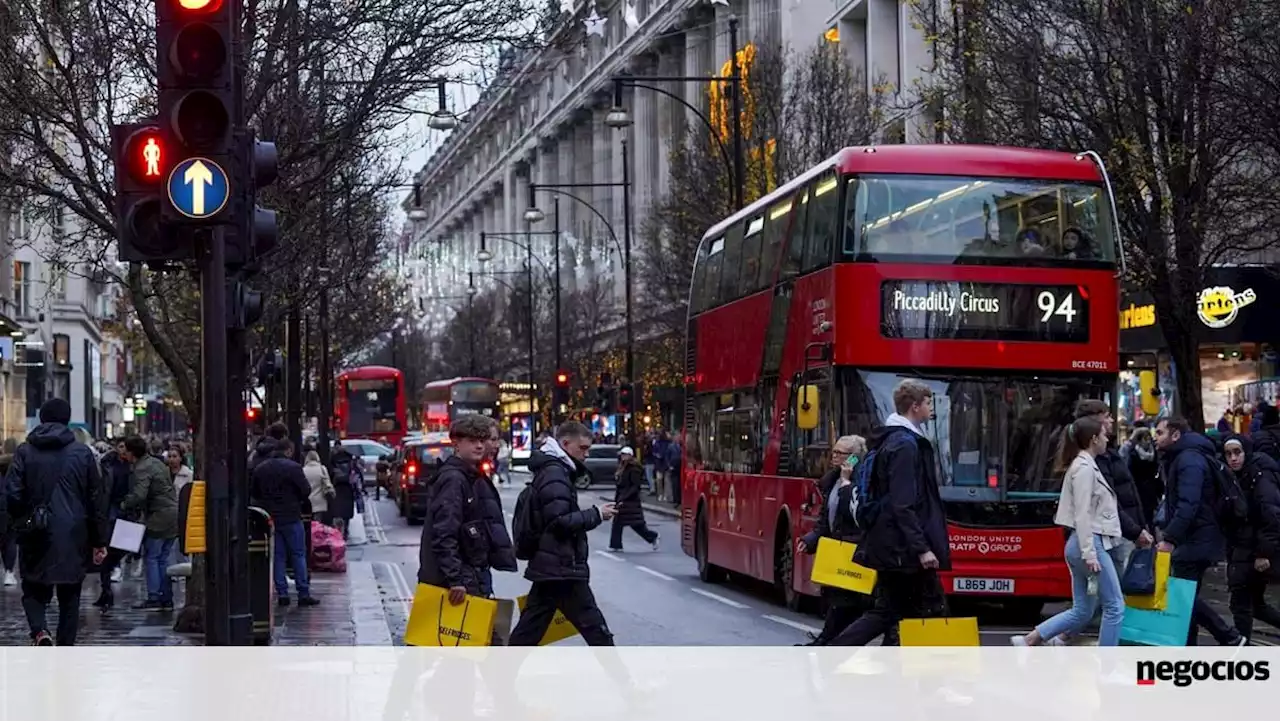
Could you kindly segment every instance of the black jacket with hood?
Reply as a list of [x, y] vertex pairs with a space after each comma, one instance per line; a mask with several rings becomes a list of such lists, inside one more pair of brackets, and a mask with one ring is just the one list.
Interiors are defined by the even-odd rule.
[[1218, 493], [1209, 463], [1217, 457], [1217, 449], [1211, 440], [1201, 433], [1188, 432], [1182, 434], [1178, 441], [1164, 452], [1161, 474], [1165, 482], [1164, 518], [1162, 527], [1166, 540], [1174, 545], [1172, 560], [1176, 562], [1215, 563], [1225, 559], [1225, 538], [1216, 516], [1215, 507]]
[[597, 507], [580, 508], [572, 478], [587, 471], [571, 458], [552, 437], [530, 456], [529, 467], [533, 473], [531, 511], [542, 527], [537, 550], [526, 567], [525, 576], [529, 581], [589, 580], [589, 551], [587, 534], [602, 523], [601, 513]]
[[1106, 481], [1110, 484], [1116, 495], [1121, 525], [1122, 536], [1131, 541], [1137, 541], [1146, 524], [1140, 492], [1128, 465], [1115, 448], [1108, 448], [1105, 454], [1097, 456], [1095, 460]]
[[866, 567], [880, 570], [921, 570], [919, 555], [932, 550], [938, 561], [940, 570], [950, 570], [949, 542], [944, 510], [939, 491], [933, 445], [904, 417], [895, 413], [888, 418], [885, 425], [874, 433], [869, 442], [869, 452], [878, 451], [872, 468], [869, 492], [872, 499], [883, 499], [883, 510], [866, 533], [853, 559]]
[[18, 535], [20, 567], [22, 581], [51, 585], [81, 583], [92, 560], [92, 549], [105, 547], [109, 543], [108, 496], [94, 452], [86, 445], [76, 442], [74, 433], [62, 423], [42, 423], [33, 430], [16, 452], [5, 479], [4, 493], [0, 495], [0, 515], [12, 524], [23, 522], [42, 504], [50, 509], [48, 531]]
[[1249, 437], [1231, 433], [1224, 438], [1224, 443], [1234, 439], [1240, 442], [1245, 454], [1245, 464], [1235, 475], [1248, 502], [1248, 522], [1228, 530], [1229, 560], [1235, 563], [1250, 562], [1256, 558], [1274, 559], [1280, 561], [1280, 465], [1267, 454], [1258, 452]]
[[473, 465], [454, 455], [446, 459], [427, 490], [427, 509], [420, 546], [419, 582], [444, 588], [463, 586], [471, 596], [489, 597], [493, 592], [490, 569], [513, 572], [517, 570], [513, 545], [505, 523], [500, 496], [490, 480]]

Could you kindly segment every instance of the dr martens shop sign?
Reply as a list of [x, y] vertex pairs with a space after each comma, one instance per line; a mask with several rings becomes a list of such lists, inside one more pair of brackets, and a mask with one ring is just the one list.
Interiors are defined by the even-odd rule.
[[[1206, 343], [1274, 343], [1277, 338], [1275, 322], [1270, 311], [1280, 299], [1280, 276], [1262, 267], [1237, 266], [1210, 268], [1204, 287], [1196, 294], [1192, 329], [1198, 341]], [[1166, 347], [1152, 295], [1145, 292], [1126, 294], [1122, 300], [1119, 312], [1122, 352], [1146, 352]]]

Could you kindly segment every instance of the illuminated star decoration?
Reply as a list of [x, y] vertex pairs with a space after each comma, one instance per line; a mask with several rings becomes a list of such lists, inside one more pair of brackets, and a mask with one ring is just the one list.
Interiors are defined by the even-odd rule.
[[593, 2], [590, 14], [583, 19], [585, 31], [587, 35], [594, 35], [603, 38], [604, 36], [607, 19], [598, 14], [596, 8], [595, 3]]
[[624, 4], [623, 18], [628, 32], [633, 32], [638, 28], [640, 24], [634, 1], [630, 0]]

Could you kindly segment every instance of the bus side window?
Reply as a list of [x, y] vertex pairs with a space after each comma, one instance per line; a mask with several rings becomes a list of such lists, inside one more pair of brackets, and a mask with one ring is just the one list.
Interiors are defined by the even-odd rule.
[[804, 254], [806, 213], [808, 206], [809, 193], [806, 188], [799, 196], [789, 215], [789, 222], [785, 235], [786, 239], [784, 244], [785, 248], [780, 275], [779, 282], [792, 278], [799, 274]]
[[764, 217], [760, 216], [750, 220], [747, 226], [742, 252], [741, 273], [737, 295], [739, 297], [749, 295], [761, 289], [761, 255], [763, 235]]
[[717, 304], [729, 302], [739, 297], [738, 288], [739, 275], [742, 257], [743, 231], [743, 224], [739, 221], [729, 228], [724, 238], [724, 250], [721, 263], [721, 277], [717, 299]]
[[832, 249], [839, 224], [838, 211], [839, 206], [838, 179], [833, 173], [820, 177], [813, 186], [807, 223], [807, 239], [802, 272], [808, 272], [825, 266], [830, 263]]
[[770, 208], [765, 218], [763, 247], [761, 255], [759, 287], [763, 288], [773, 284], [778, 272], [778, 264], [791, 218], [794, 198], [789, 198]]
[[719, 304], [718, 291], [721, 275], [721, 266], [723, 258], [724, 238], [717, 238], [711, 242], [707, 262], [707, 270], [703, 280], [703, 284], [698, 291], [704, 298], [703, 309], [706, 310], [714, 307]]
[[735, 472], [736, 443], [734, 416], [734, 394], [729, 393], [712, 397], [716, 402], [716, 409], [714, 419], [714, 432], [716, 455], [716, 465], [715, 470], [727, 473]]
[[714, 396], [700, 396], [694, 400], [694, 423], [692, 429], [688, 429], [687, 446], [686, 453], [692, 464], [691, 468], [710, 470], [712, 465], [711, 461], [716, 457], [713, 451], [713, 435]]
[[704, 290], [706, 286], [705, 281], [707, 270], [709, 250], [712, 241], [705, 240], [699, 244], [697, 252], [692, 286], [691, 301], [694, 313], [699, 313], [707, 308], [707, 296]]

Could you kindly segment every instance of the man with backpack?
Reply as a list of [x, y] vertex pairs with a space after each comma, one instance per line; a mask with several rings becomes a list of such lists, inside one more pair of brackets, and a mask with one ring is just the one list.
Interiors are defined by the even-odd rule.
[[1193, 431], [1183, 418], [1162, 418], [1156, 425], [1155, 444], [1163, 456], [1162, 475], [1165, 480], [1165, 500], [1155, 520], [1163, 535], [1157, 550], [1171, 552], [1171, 576], [1196, 582], [1197, 594], [1187, 641], [1188, 646], [1196, 646], [1200, 627], [1205, 627], [1220, 645], [1240, 645], [1245, 639], [1198, 595], [1204, 575], [1209, 568], [1224, 560], [1226, 541], [1224, 529], [1240, 511], [1244, 501], [1232, 474], [1217, 456], [1215, 446], [1209, 438]]
[[937, 481], [936, 453], [921, 428], [932, 416], [933, 391], [923, 381], [905, 378], [893, 391], [895, 411], [871, 437], [867, 457], [859, 465], [850, 506], [857, 526], [865, 531], [853, 560], [878, 572], [876, 605], [828, 644], [834, 646], [864, 646], [897, 626], [902, 619], [943, 616], [947, 608], [937, 571], [950, 569], [948, 533]]
[[614, 646], [613, 637], [590, 588], [588, 533], [615, 515], [614, 503], [581, 510], [572, 478], [587, 472], [583, 462], [592, 443], [592, 432], [584, 425], [571, 421], [559, 425], [556, 433], [531, 454], [529, 467], [535, 476], [518, 498], [513, 523], [517, 558], [528, 561], [524, 576], [533, 583], [526, 603], [509, 640], [509, 646], [536, 646], [542, 638], [558, 610], [574, 625], [589, 646]]

